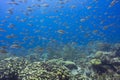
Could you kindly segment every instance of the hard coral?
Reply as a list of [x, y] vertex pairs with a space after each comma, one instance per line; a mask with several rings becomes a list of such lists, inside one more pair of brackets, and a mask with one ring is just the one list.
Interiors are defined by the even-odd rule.
[[9, 57], [11, 58], [7, 58], [5, 59], [0, 61], [0, 80], [20, 80], [18, 76], [18, 75], [22, 69], [26, 68], [25, 67], [28, 63], [29, 62], [21, 58], [15, 57]]
[[46, 63], [39, 62], [35, 62], [30, 64], [23, 70], [22, 70], [19, 76], [23, 79], [26, 80], [34, 80], [32, 79], [39, 80], [69, 80], [70, 78], [69, 70], [65, 67], [63, 66], [55, 65], [51, 63], [50, 64]]

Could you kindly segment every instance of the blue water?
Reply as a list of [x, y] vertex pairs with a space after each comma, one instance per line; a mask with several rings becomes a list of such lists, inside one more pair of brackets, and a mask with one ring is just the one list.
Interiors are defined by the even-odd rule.
[[[25, 49], [34, 48], [34, 47], [39, 46], [45, 47], [46, 46], [51, 42], [58, 44], [65, 44], [74, 42], [75, 43], [81, 45], [87, 44], [92, 41], [99, 41], [111, 43], [115, 43], [120, 42], [120, 0], [115, 0], [119, 2], [115, 3], [112, 7], [108, 7], [112, 1], [113, 0], [40, 0], [42, 1], [34, 0], [28, 0], [25, 3], [19, 2], [21, 0], [16, 0], [14, 1], [18, 3], [18, 5], [12, 4], [7, 4], [13, 0], [0, 0], [0, 28], [4, 29], [6, 31], [4, 32], [0, 31], [0, 46], [8, 46], [8, 47], [15, 43], [19, 44], [21, 46]], [[13, 14], [11, 14], [7, 13], [8, 9], [11, 9], [9, 8], [13, 8]], [[12, 34], [14, 34], [14, 37], [9, 39], [5, 37]], [[27, 7], [31, 7], [33, 11], [27, 11]], [[11, 28], [7, 27], [11, 24], [15, 24], [13, 28]], [[62, 30], [64, 30], [63, 34], [62, 34], [57, 31]], [[43, 4], [47, 4], [50, 6], [44, 7], [46, 6], [41, 6]], [[25, 22], [21, 22], [22, 19], [25, 19]], [[28, 15], [25, 15], [25, 12], [28, 12]], [[61, 2], [65, 4], [61, 4], [58, 2]], [[17, 19], [16, 21], [17, 17], [19, 17], [18, 20]], [[39, 4], [41, 7], [38, 7]]]

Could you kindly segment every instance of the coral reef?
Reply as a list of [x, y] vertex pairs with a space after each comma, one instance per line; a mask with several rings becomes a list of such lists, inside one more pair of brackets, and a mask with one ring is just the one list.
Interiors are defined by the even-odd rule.
[[[59, 62], [59, 64], [55, 63], [55, 60], [47, 61], [47, 62], [30, 62], [24, 59], [22, 59], [17, 57], [10, 57], [10, 58], [7, 58], [3, 60], [0, 62], [0, 80], [70, 80], [70, 77], [71, 77], [71, 73], [70, 73], [70, 70], [67, 67], [72, 68], [73, 69], [74, 65], [76, 69], [76, 67], [75, 64], [73, 62], [68, 62], [68, 61], [67, 62], [66, 61], [65, 62], [61, 60], [61, 62]], [[58, 61], [57, 61], [57, 59], [56, 59], [56, 62], [60, 61], [58, 58]], [[61, 62], [63, 62], [64, 64], [61, 65]], [[66, 66], [68, 66], [66, 67]], [[66, 64], [66, 65], [65, 64]], [[65, 66], [64, 65], [65, 65]], [[69, 67], [70, 66], [70, 67]]]
[[120, 78], [120, 48], [119, 44], [114, 44], [116, 45], [113, 45], [111, 50], [109, 51], [101, 50], [103, 51], [97, 50], [96, 52], [92, 51], [93, 52], [89, 55], [75, 59], [72, 60], [72, 56], [70, 57], [71, 59], [71, 61], [65, 57], [50, 59], [49, 58], [45, 60], [40, 59], [40, 54], [38, 57], [38, 54], [31, 54], [26, 57], [17, 57], [13, 56], [8, 58], [8, 56], [3, 59], [3, 57], [0, 61], [0, 80], [119, 80]]

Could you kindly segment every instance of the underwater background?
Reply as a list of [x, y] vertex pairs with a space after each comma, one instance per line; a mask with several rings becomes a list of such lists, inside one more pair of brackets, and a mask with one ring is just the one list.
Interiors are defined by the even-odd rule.
[[[120, 23], [120, 0], [0, 0], [0, 56], [0, 69], [0, 80], [120, 80]], [[42, 74], [36, 74], [32, 73], [32, 75], [27, 77], [23, 76], [23, 72], [29, 73], [25, 67], [29, 66], [31, 70], [38, 67], [43, 67], [44, 63], [44, 70], [47, 70], [49, 74], [50, 78], [46, 78], [47, 73], [45, 73], [46, 76], [38, 78], [37, 75], [39, 76]], [[7, 74], [4, 75], [2, 71], [6, 70], [8, 64], [9, 62], [11, 65], [11, 60], [21, 67], [21, 64], [25, 64], [24, 65], [20, 71], [11, 71]], [[62, 70], [64, 65], [68, 69], [68, 74], [63, 72], [62, 73], [49, 71], [45, 66], [50, 68], [54, 66], [56, 68]], [[50, 76], [53, 73], [59, 73], [60, 76], [56, 75], [57, 76]], [[11, 77], [9, 73], [15, 72]], [[4, 69], [3, 66], [4, 61], [6, 66]], [[33, 62], [42, 62], [37, 64]], [[6, 57], [8, 61], [8, 63], [6, 63]], [[35, 67], [29, 65], [37, 65]], [[16, 69], [20, 69], [14, 65]], [[30, 77], [34, 75], [34, 79]], [[24, 63], [18, 63], [24, 61]], [[97, 75], [91, 75], [95, 73]], [[20, 77], [14, 77], [18, 75]], [[59, 71], [58, 69], [54, 71]], [[107, 76], [102, 76], [105, 74]]]

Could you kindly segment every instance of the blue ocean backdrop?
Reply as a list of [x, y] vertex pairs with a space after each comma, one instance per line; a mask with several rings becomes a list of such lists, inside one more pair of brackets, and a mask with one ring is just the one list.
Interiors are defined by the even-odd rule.
[[[30, 0], [32, 1], [24, 0], [14, 0], [19, 3], [16, 4], [8, 3], [13, 0], [1, 0], [0, 3], [0, 21], [1, 26], [0, 27], [6, 31], [4, 32], [0, 31], [1, 36], [0, 40], [6, 41], [3, 43], [1, 43], [1, 45], [5, 44], [10, 45], [15, 41], [18, 41], [19, 43], [23, 43], [22, 46], [26, 48], [30, 47], [34, 47], [37, 45], [42, 45], [42, 46], [46, 45], [49, 41], [54, 40], [59, 43], [60, 42], [64, 43], [75, 42], [79, 44], [85, 44], [89, 42], [89, 41], [93, 41], [100, 40], [100, 41], [113, 43], [114, 42], [119, 42], [120, 38], [120, 32], [119, 34], [120, 26], [119, 28], [120, 22], [120, 9], [119, 11], [120, 4], [119, 0], [118, 1], [118, 2], [113, 5], [112, 6], [111, 0], [39, 0]], [[11, 35], [15, 35], [15, 37], [11, 39], [6, 38], [6, 36]], [[25, 41], [24, 38], [29, 38]], [[58, 31], [62, 29], [61, 33]], [[14, 27], [9, 27], [12, 26]]]

